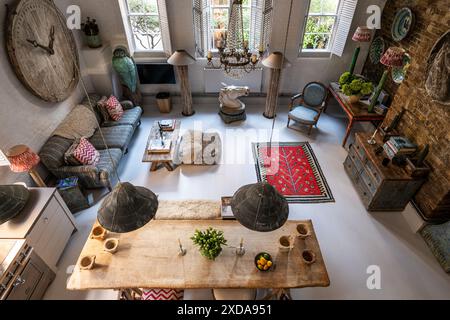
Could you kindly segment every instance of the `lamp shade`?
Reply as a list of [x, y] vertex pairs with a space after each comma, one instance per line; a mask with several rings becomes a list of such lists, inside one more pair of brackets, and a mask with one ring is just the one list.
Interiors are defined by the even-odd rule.
[[406, 53], [404, 49], [397, 47], [391, 47], [386, 50], [380, 61], [383, 65], [390, 67], [402, 67], [403, 65], [403, 60], [405, 53]]
[[267, 183], [258, 183], [241, 187], [235, 194], [231, 202], [231, 207], [234, 215], [239, 222], [248, 229], [261, 232], [268, 232], [276, 230], [283, 226], [287, 221], [289, 213], [289, 208], [287, 200], [272, 186]]
[[288, 67], [291, 65], [289, 61], [288, 60], [284, 58], [283, 54], [280, 52], [272, 52], [268, 57], [263, 60], [262, 59], [262, 63], [265, 67], [273, 69], [281, 69], [284, 67]]
[[28, 189], [21, 185], [7, 185], [3, 186], [0, 186], [0, 225], [12, 219], [20, 213], [26, 204], [29, 198], [30, 193]]
[[151, 191], [145, 188], [134, 186], [129, 183], [119, 183], [109, 195], [104, 200], [98, 212], [97, 218], [100, 225], [109, 231], [117, 233], [127, 233], [138, 229], [144, 226], [155, 216], [158, 206], [158, 200], [156, 195]]
[[31, 150], [28, 146], [24, 145], [19, 145], [12, 148], [8, 151], [6, 155], [10, 163], [10, 167], [11, 171], [18, 173], [31, 171], [30, 170], [33, 168], [40, 162], [39, 156]]
[[370, 42], [371, 40], [371, 31], [368, 27], [362, 26], [361, 26], [357, 28], [352, 38], [353, 41], [360, 42]]
[[195, 59], [189, 54], [184, 50], [177, 50], [172, 55], [167, 61], [170, 64], [176, 66], [184, 66], [192, 64], [195, 62]]

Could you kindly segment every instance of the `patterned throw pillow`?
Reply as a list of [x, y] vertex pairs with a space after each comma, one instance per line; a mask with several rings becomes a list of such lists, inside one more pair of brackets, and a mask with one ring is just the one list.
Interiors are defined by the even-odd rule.
[[111, 118], [115, 121], [119, 121], [122, 117], [124, 112], [122, 107], [120, 103], [116, 97], [112, 96], [106, 101], [105, 105]]
[[102, 118], [103, 121], [108, 121], [111, 119], [108, 111], [106, 107], [106, 103], [108, 100], [109, 99], [105, 96], [103, 96], [97, 103], [97, 109]]
[[95, 149], [95, 147], [84, 137], [80, 139], [80, 142], [73, 153], [75, 158], [82, 164], [85, 165], [95, 165], [99, 162], [100, 156], [99, 152]]
[[64, 160], [67, 165], [72, 166], [79, 166], [81, 165], [80, 161], [79, 161], [75, 158], [74, 153], [80, 142], [78, 138], [77, 140], [74, 141], [74, 142], [65, 153], [64, 156]]
[[149, 300], [147, 301], [154, 300], [183, 300], [184, 296], [184, 290], [162, 289], [150, 289], [146, 290], [143, 290], [141, 300]]

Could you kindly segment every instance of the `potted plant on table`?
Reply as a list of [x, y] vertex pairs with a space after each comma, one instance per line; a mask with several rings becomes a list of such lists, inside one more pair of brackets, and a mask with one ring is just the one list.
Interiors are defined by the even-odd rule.
[[202, 231], [196, 230], [194, 236], [190, 238], [194, 243], [194, 244], [198, 246], [202, 255], [207, 258], [211, 260], [215, 260], [219, 256], [222, 251], [222, 246], [227, 244], [227, 240], [224, 237], [223, 231], [216, 230], [212, 228], [208, 228], [206, 231]]
[[374, 88], [372, 83], [360, 77], [350, 74], [350, 72], [346, 72], [339, 78], [339, 83], [344, 94], [349, 97], [350, 104], [356, 103], [360, 100], [362, 96], [370, 95], [373, 91]]

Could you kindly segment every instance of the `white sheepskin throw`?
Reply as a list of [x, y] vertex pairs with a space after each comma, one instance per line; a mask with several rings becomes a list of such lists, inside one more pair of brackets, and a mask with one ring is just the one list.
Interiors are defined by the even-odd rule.
[[179, 164], [200, 165], [211, 165], [218, 164], [220, 160], [222, 146], [220, 136], [217, 132], [208, 133], [204, 133], [200, 131], [189, 130], [181, 137], [181, 141], [178, 147], [178, 157], [177, 161]]

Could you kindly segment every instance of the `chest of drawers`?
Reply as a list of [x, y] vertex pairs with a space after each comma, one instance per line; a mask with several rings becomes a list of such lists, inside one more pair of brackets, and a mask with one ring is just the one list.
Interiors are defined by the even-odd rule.
[[373, 146], [366, 143], [370, 139], [370, 135], [365, 133], [357, 133], [355, 143], [350, 146], [349, 153], [344, 163], [345, 170], [351, 179], [363, 202], [368, 211], [403, 211], [408, 203], [421, 187], [426, 180], [423, 178], [415, 178], [408, 175], [404, 168], [395, 165], [391, 163], [386, 166], [382, 165], [382, 162], [385, 157], [383, 153], [379, 155], [375, 153], [376, 147], [382, 145], [382, 140], [377, 140], [377, 145]]

